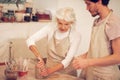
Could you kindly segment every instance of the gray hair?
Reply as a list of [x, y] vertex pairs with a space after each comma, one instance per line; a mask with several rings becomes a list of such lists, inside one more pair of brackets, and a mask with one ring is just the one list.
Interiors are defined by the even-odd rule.
[[75, 14], [73, 8], [67, 7], [63, 8], [60, 8], [60, 9], [56, 11], [56, 18], [58, 19], [62, 19], [69, 22], [73, 22], [73, 24], [76, 20]]

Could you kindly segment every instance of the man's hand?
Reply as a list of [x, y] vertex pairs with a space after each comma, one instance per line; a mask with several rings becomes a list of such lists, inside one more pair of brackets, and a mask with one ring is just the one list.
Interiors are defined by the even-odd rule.
[[88, 59], [81, 57], [78, 57], [74, 58], [74, 59], [72, 63], [73, 67], [76, 69], [82, 69], [88, 67], [89, 65]]

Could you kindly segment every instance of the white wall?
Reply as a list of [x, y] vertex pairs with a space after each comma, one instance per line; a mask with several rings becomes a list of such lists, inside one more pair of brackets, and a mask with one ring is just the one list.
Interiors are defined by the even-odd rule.
[[120, 0], [110, 0], [110, 2], [109, 7], [113, 9], [115, 13], [116, 12], [120, 17]]
[[36, 9], [44, 9], [51, 10], [53, 13], [57, 8], [57, 4], [58, 6], [57, 2], [59, 1], [55, 0], [33, 0], [33, 7]]

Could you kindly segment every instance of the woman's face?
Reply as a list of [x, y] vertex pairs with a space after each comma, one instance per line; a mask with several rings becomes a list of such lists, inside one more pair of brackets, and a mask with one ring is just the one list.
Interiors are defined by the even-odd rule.
[[64, 20], [60, 19], [57, 19], [58, 27], [58, 28], [61, 32], [65, 32], [69, 30], [71, 26], [72, 22], [68, 22]]

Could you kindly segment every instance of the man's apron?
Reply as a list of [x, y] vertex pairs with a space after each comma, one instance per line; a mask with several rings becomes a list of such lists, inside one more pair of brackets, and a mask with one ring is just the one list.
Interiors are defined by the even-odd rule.
[[[70, 42], [69, 38], [70, 32], [69, 32], [68, 36], [61, 40], [54, 39], [56, 38], [54, 36], [51, 40], [50, 42], [49, 40], [48, 47], [48, 56], [46, 66], [49, 67], [53, 67], [58, 64], [61, 63], [62, 60], [65, 59], [66, 56], [70, 46]], [[72, 74], [70, 75], [74, 74], [75, 74], [75, 73], [72, 67], [66, 67], [68, 68], [59, 71], [59, 72], [63, 73]]]
[[[97, 24], [99, 25], [94, 26], [92, 30], [93, 30], [92, 33], [90, 47], [88, 52], [88, 56], [86, 57], [91, 58], [98, 58], [107, 56], [112, 55], [109, 53], [111, 53], [108, 48], [109, 47], [108, 43], [109, 45], [108, 41], [109, 42], [105, 32], [105, 28], [106, 24], [107, 21], [112, 12], [107, 16], [107, 17], [103, 23], [101, 24]], [[113, 65], [104, 67], [97, 66], [93, 66], [86, 69], [86, 73], [85, 77], [86, 79], [84, 80], [119, 80], [118, 76], [120, 76], [118, 66], [116, 65]]]

